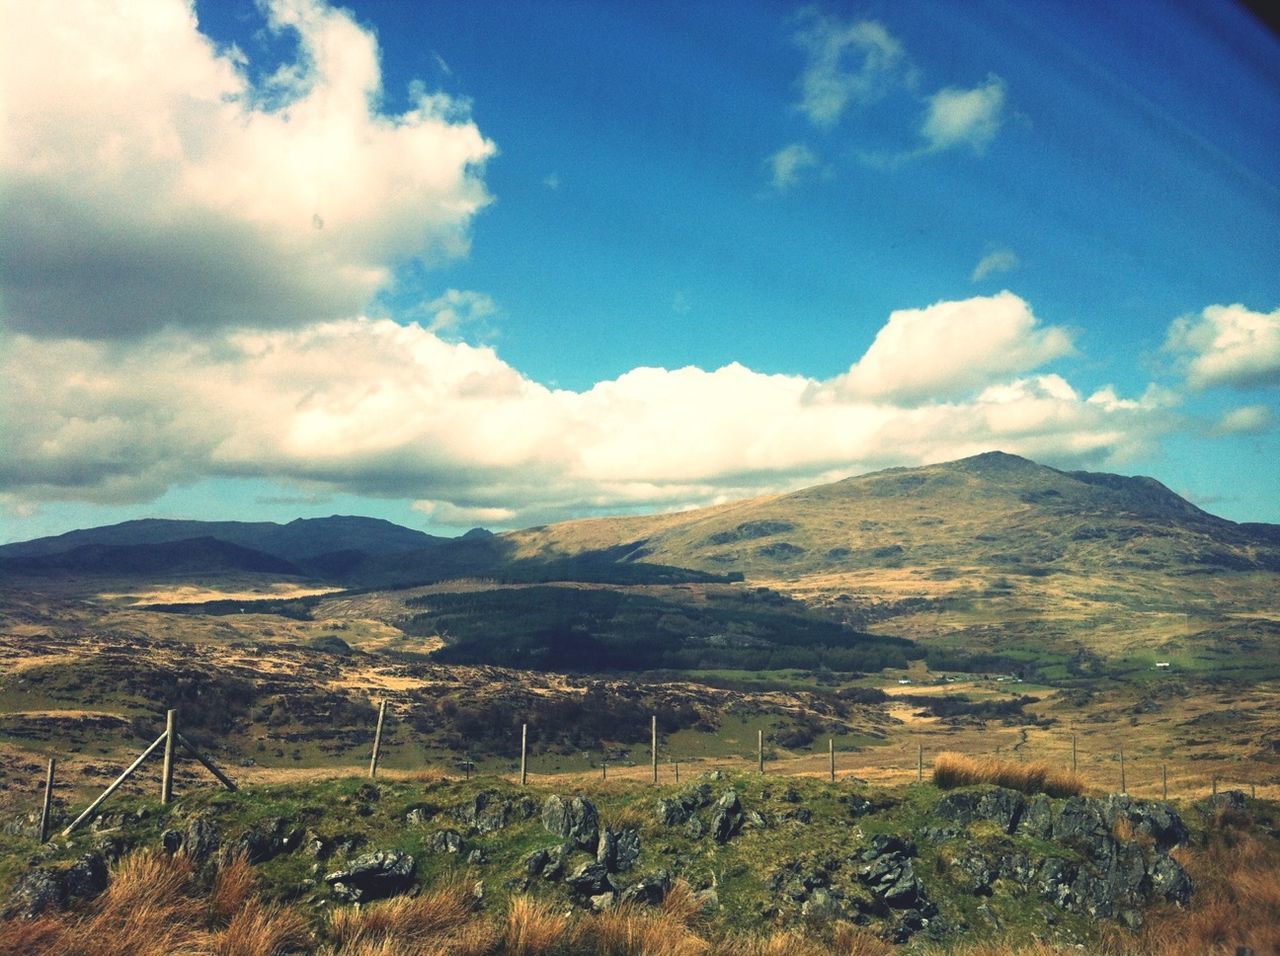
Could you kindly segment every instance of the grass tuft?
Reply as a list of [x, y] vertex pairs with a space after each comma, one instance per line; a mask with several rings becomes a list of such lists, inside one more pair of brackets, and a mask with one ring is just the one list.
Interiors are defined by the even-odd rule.
[[933, 768], [933, 781], [939, 787], [944, 789], [981, 784], [991, 784], [1031, 795], [1041, 793], [1054, 797], [1078, 796], [1084, 793], [1087, 787], [1085, 781], [1076, 773], [1054, 767], [1044, 762], [1023, 763], [986, 758], [973, 758], [956, 753], [949, 752], [938, 755]]
[[550, 905], [527, 895], [518, 895], [511, 898], [507, 914], [504, 951], [511, 956], [539, 956], [556, 952], [566, 942], [570, 921], [566, 916], [555, 911]]

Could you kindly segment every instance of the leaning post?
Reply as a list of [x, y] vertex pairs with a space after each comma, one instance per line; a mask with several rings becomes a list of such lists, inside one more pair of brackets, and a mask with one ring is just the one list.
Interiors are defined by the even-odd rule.
[[651, 716], [651, 749], [652, 771], [652, 783], [658, 784], [658, 756], [656, 715]]
[[168, 709], [166, 717], [165, 745], [163, 763], [161, 791], [161, 805], [166, 805], [171, 802], [173, 791], [173, 772], [174, 764], [173, 760], [176, 740], [176, 709]]
[[40, 843], [43, 844], [48, 841], [51, 812], [52, 796], [56, 766], [56, 758], [49, 758], [45, 785], [40, 824]]
[[387, 704], [385, 699], [380, 704], [379, 708], [372, 754], [369, 773], [370, 779], [376, 776], [380, 754], [380, 750]]

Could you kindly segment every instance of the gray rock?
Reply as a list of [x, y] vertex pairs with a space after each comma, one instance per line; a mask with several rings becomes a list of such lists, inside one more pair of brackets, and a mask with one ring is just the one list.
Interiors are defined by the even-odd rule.
[[468, 864], [473, 865], [481, 865], [487, 862], [487, 857], [483, 849], [477, 848], [469, 852], [467, 859]]
[[624, 828], [618, 832], [606, 827], [601, 833], [596, 853], [597, 861], [603, 863], [610, 872], [626, 872], [633, 868], [640, 858], [641, 844], [638, 831], [633, 828]]
[[503, 798], [495, 791], [482, 791], [475, 796], [471, 802], [465, 805], [459, 815], [466, 822], [483, 834], [503, 829], [519, 816], [520, 812], [511, 801]]
[[720, 844], [726, 843], [730, 839], [740, 830], [744, 820], [740, 801], [735, 791], [731, 790], [725, 792], [717, 802], [712, 813], [710, 828], [714, 841]]
[[943, 797], [935, 807], [935, 812], [944, 819], [966, 825], [978, 820], [994, 822], [1007, 833], [1013, 833], [1026, 807], [1026, 799], [1018, 792], [997, 787], [979, 790], [964, 790], [951, 793]]
[[581, 896], [589, 897], [612, 891], [607, 868], [601, 863], [593, 860], [582, 863], [565, 879], [566, 885], [575, 893]]
[[623, 904], [638, 903], [650, 905], [660, 905], [670, 890], [672, 880], [666, 871], [660, 871], [655, 874], [647, 876], [622, 890], [618, 900]]
[[589, 897], [589, 902], [590, 908], [595, 912], [602, 912], [613, 906], [616, 898], [615, 894], [611, 890], [606, 892]]
[[825, 922], [840, 918], [844, 915], [841, 903], [831, 895], [830, 891], [824, 888], [816, 888], [802, 904], [801, 913], [805, 918], [818, 922]]
[[1125, 795], [1111, 795], [1106, 799], [1103, 812], [1108, 825], [1113, 829], [1123, 819], [1135, 833], [1151, 838], [1160, 851], [1186, 844], [1189, 838], [1189, 831], [1175, 809], [1166, 802], [1138, 800]]
[[30, 919], [51, 908], [61, 909], [73, 902], [94, 898], [106, 888], [108, 879], [106, 862], [100, 854], [88, 853], [71, 865], [61, 866], [37, 867], [22, 875], [13, 886], [0, 917], [7, 919], [18, 918]]
[[332, 887], [333, 895], [346, 902], [363, 902], [390, 897], [404, 892], [411, 886], [415, 865], [413, 857], [399, 850], [373, 851], [360, 856], [347, 867], [325, 875], [323, 880]]
[[1193, 882], [1177, 861], [1165, 854], [1158, 854], [1152, 864], [1149, 871], [1152, 894], [1158, 898], [1181, 905], [1187, 904], [1191, 900], [1194, 890]]
[[526, 873], [530, 876], [536, 876], [542, 873], [551, 860], [551, 854], [547, 849], [543, 848], [534, 851], [525, 857], [524, 864]]
[[599, 844], [599, 825], [598, 814], [593, 804], [581, 795], [566, 799], [559, 795], [551, 795], [542, 807], [542, 822], [545, 829], [555, 835], [571, 841], [579, 848], [594, 852]]
[[428, 845], [432, 853], [459, 854], [464, 850], [464, 842], [462, 836], [455, 830], [449, 829], [436, 832], [432, 837]]

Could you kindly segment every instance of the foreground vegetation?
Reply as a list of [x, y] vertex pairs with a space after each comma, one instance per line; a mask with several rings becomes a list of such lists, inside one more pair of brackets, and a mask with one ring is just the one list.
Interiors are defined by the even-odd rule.
[[[519, 788], [491, 778], [463, 781], [432, 777], [375, 784], [353, 778], [223, 793], [204, 790], [165, 808], [152, 803], [109, 810], [92, 829], [40, 848], [29, 835], [13, 838], [0, 853], [0, 905], [33, 859], [50, 868], [66, 867], [92, 849], [116, 857], [105, 893], [67, 909], [0, 921], [0, 955], [44, 953], [66, 956], [323, 953], [332, 956], [408, 956], [412, 954], [561, 954], [781, 956], [884, 954], [900, 950], [888, 942], [900, 925], [868, 903], [834, 916], [819, 907], [812, 882], [853, 905], [863, 898], [853, 871], [836, 860], [909, 834], [917, 840], [915, 871], [935, 907], [934, 928], [912, 934], [904, 949], [912, 953], [1041, 954], [1076, 952], [1153, 956], [1280, 951], [1280, 852], [1275, 803], [1231, 801], [1181, 805], [1191, 840], [1172, 853], [1196, 885], [1189, 905], [1156, 904], [1137, 929], [1054, 906], [1015, 880], [999, 880], [976, 894], [963, 879], [964, 855], [975, 848], [1071, 861], [1076, 850], [975, 821], [955, 832], [940, 831], [939, 807], [950, 795], [1014, 793], [969, 783], [996, 778], [1031, 794], [1048, 790], [1039, 774], [1025, 765], [971, 764], [949, 756], [935, 766], [935, 776], [958, 791], [925, 784], [892, 789], [745, 774], [703, 778], [679, 788], [596, 781], [579, 789], [599, 810], [600, 832], [633, 830], [643, 848], [627, 881], [646, 881], [663, 872], [674, 877], [662, 900], [628, 901], [624, 894], [595, 908], [560, 880], [530, 875], [528, 857], [555, 842], [537, 811], [552, 792], [544, 787]], [[361, 906], [345, 905], [326, 890], [321, 874], [374, 848], [412, 854], [418, 862], [407, 894]], [[740, 797], [744, 820], [724, 840], [663, 817], [699, 787]], [[183, 833], [222, 833], [221, 850], [161, 851]], [[1152, 837], [1118, 822], [1114, 838], [1153, 854]]]

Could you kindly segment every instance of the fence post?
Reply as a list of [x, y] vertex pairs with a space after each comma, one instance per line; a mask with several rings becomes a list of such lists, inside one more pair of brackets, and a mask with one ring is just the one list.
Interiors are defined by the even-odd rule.
[[1216, 775], [1212, 779], [1212, 796], [1216, 798], [1217, 793], [1217, 789], [1218, 779]]
[[372, 754], [369, 773], [370, 778], [374, 778], [376, 775], [380, 754], [380, 747], [382, 738], [385, 715], [387, 703], [384, 699], [380, 704], [379, 708]]
[[1120, 774], [1120, 790], [1121, 794], [1127, 794], [1124, 753], [1122, 746], [1119, 750]]
[[652, 783], [658, 784], [658, 757], [657, 738], [656, 715], [651, 715], [651, 751], [652, 773]]
[[764, 772], [763, 736], [763, 731], [758, 729], [758, 770], [762, 775]]
[[521, 783], [522, 786], [527, 785], [527, 722], [522, 724], [521, 749], [520, 771]]
[[56, 765], [56, 758], [49, 758], [44, 792], [40, 824], [40, 843], [44, 844], [48, 840], [51, 811], [51, 805]]
[[602, 753], [601, 767], [602, 769], [602, 780], [607, 781], [607, 753]]
[[829, 738], [828, 745], [829, 769], [830, 781], [834, 783], [836, 779], [835, 762], [834, 742], [833, 738]]
[[176, 739], [176, 709], [168, 709], [166, 716], [166, 733], [162, 775], [161, 798], [162, 805], [168, 805], [172, 799], [173, 775], [173, 761]]
[[70, 825], [61, 832], [64, 837], [68, 836], [95, 812], [100, 805], [150, 756], [166, 739], [166, 735], [162, 734], [145, 749], [126, 770], [121, 773]]
[[917, 783], [923, 783], [923, 748], [922, 743], [918, 743], [917, 776]]
[[1162, 764], [1162, 788], [1163, 798], [1166, 802], [1168, 799], [1167, 767], [1167, 764]]
[[1077, 738], [1075, 733], [1073, 732], [1071, 736], [1071, 748], [1072, 772], [1075, 773], [1078, 767], [1077, 760]]
[[678, 784], [680, 780], [679, 769], [679, 765], [678, 761], [673, 761], [675, 782]]

